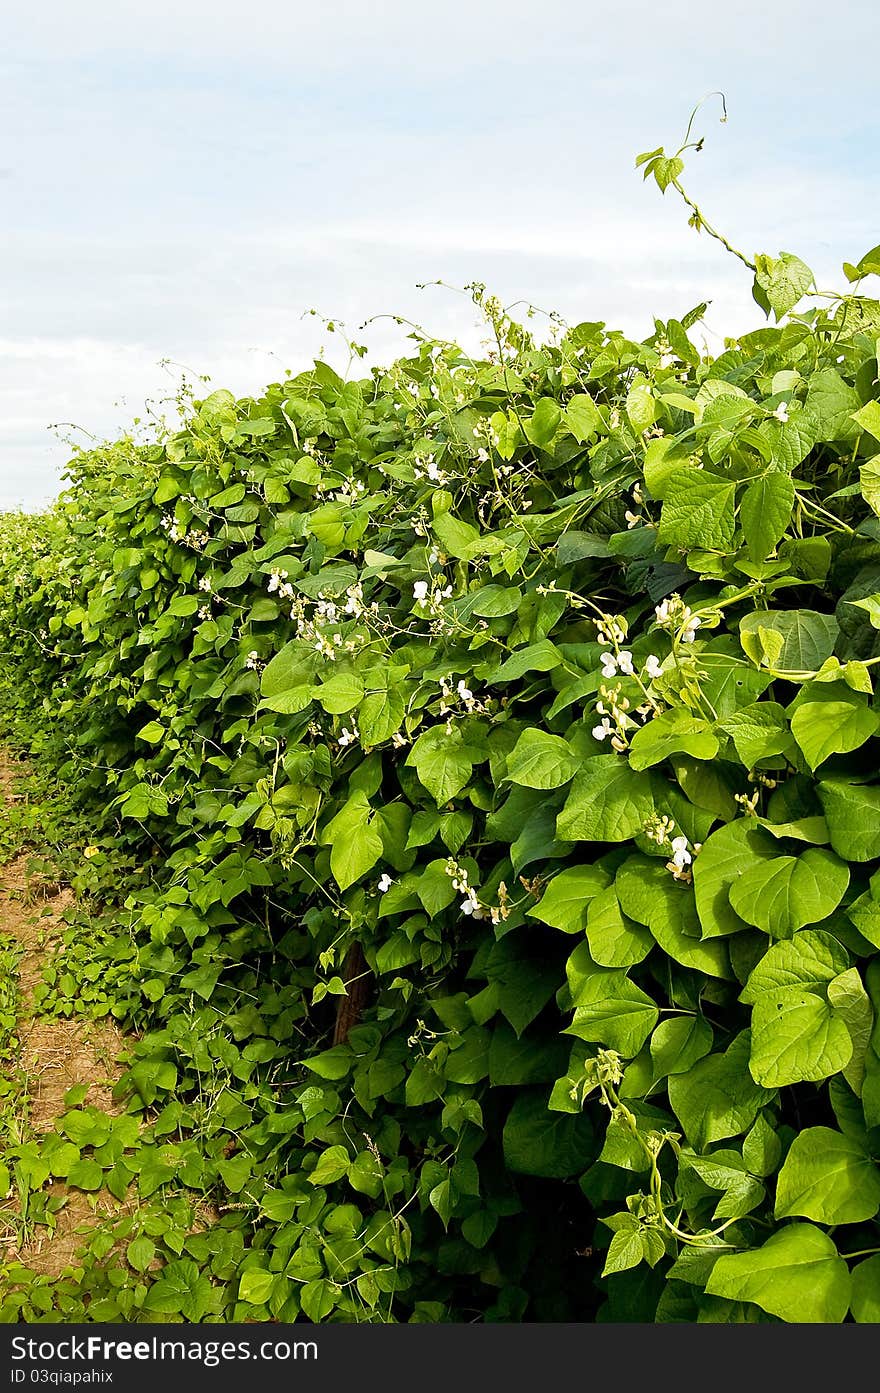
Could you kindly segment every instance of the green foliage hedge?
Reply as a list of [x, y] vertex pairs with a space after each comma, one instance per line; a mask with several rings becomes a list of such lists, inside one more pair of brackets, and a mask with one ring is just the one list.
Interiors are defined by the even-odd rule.
[[[142, 1033], [128, 1086], [174, 1152], [158, 1182], [236, 1201], [222, 1226], [235, 1263], [209, 1268], [223, 1299], [180, 1310], [239, 1319], [797, 1321], [875, 1320], [880, 1300], [880, 1026], [880, 791], [874, 670], [880, 659], [880, 305], [856, 293], [796, 314], [806, 267], [785, 256], [756, 260], [756, 299], [783, 321], [732, 340], [711, 359], [691, 339], [704, 307], [637, 342], [590, 321], [559, 330], [541, 347], [477, 286], [492, 342], [482, 360], [416, 333], [410, 357], [348, 382], [323, 363], [248, 400], [220, 390], [193, 405], [182, 429], [148, 446], [123, 440], [76, 456], [65, 495], [46, 518], [6, 518], [0, 560], [0, 646], [8, 723], [104, 816], [104, 837], [138, 864], [119, 936], [94, 952], [115, 1013]], [[121, 1194], [136, 1178], [127, 1152], [113, 1171]]]

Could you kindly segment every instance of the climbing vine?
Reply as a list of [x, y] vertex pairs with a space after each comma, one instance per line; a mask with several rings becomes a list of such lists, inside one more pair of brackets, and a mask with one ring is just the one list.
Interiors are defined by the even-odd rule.
[[[60, 1125], [89, 1184], [143, 1200], [146, 1226], [121, 1260], [99, 1255], [80, 1301], [90, 1318], [381, 1320], [874, 1321], [880, 1308], [880, 968], [880, 797], [875, 672], [880, 659], [880, 307], [861, 287], [880, 267], [877, 248], [844, 270], [852, 288], [820, 298], [810, 270], [793, 254], [742, 256], [769, 322], [710, 355], [696, 343], [704, 304], [636, 342], [596, 322], [552, 326], [541, 343], [479, 284], [468, 288], [487, 325], [481, 358], [413, 329], [413, 350], [387, 369], [344, 379], [323, 362], [248, 399], [220, 390], [188, 405], [182, 425], [146, 444], [124, 439], [74, 455], [63, 497], [41, 518], [6, 517], [0, 536], [0, 645], [7, 733], [53, 768], [91, 827], [73, 878], [110, 907], [89, 932], [72, 929], [67, 984], [46, 979], [43, 1008], [110, 1013], [135, 1033], [118, 1123], [71, 1111]], [[683, 189], [683, 149], [640, 156], [645, 175], [686, 198], [693, 225], [719, 237]], [[10, 1311], [27, 1310], [33, 1289], [19, 1272]], [[193, 1225], [197, 1204], [213, 1205], [213, 1221]]]

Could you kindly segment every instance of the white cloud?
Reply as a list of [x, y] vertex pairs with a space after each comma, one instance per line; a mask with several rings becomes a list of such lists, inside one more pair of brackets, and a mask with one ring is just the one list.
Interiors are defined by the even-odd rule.
[[[0, 234], [5, 339], [0, 344], [0, 504], [40, 502], [55, 486], [66, 451], [46, 430], [50, 421], [74, 420], [97, 436], [120, 430], [148, 397], [167, 396], [174, 379], [157, 364], [166, 356], [239, 391], [255, 391], [283, 370], [305, 367], [321, 344], [320, 324], [301, 315], [312, 306], [356, 326], [383, 311], [419, 320], [437, 334], [479, 339], [467, 298], [414, 287], [417, 281], [482, 279], [506, 300], [526, 299], [574, 318], [600, 318], [635, 335], [707, 298], [709, 343], [758, 323], [747, 272], [707, 238], [692, 233], [674, 193], [643, 186], [632, 165], [637, 149], [678, 137], [691, 99], [713, 83], [729, 90], [731, 121], [719, 127], [717, 98], [708, 103], [698, 129], [709, 136], [706, 152], [688, 162], [688, 181], [710, 218], [747, 251], [793, 249], [814, 265], [821, 282], [839, 283], [839, 263], [878, 241], [880, 146], [875, 113], [866, 109], [880, 11], [864, 0], [830, 11], [815, 0], [799, 5], [797, 20], [756, 0], [704, 7], [696, 24], [691, 0], [598, 7], [546, 0], [538, 15], [526, 0], [455, 0], [429, 10], [402, 0], [340, 0], [332, 6], [255, 0], [244, 17], [235, 0], [153, 0], [148, 11], [109, 0], [45, 1], [17, 16], [17, 68], [5, 59], [0, 114], [21, 136], [5, 157], [7, 202], [15, 215]], [[375, 361], [404, 348], [402, 333], [382, 319], [368, 331]], [[804, 92], [821, 81], [822, 102], [805, 101]]]

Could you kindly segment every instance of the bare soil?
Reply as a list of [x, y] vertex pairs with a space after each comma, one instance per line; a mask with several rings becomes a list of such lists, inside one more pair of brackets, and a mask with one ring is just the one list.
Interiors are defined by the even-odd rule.
[[[117, 1061], [124, 1047], [124, 1037], [112, 1023], [81, 1018], [60, 1019], [34, 1014], [33, 991], [50, 959], [61, 950], [66, 914], [75, 901], [71, 890], [28, 874], [29, 855], [25, 853], [0, 868], [0, 933], [13, 939], [23, 950], [18, 966], [20, 988], [18, 1069], [26, 1081], [21, 1106], [20, 1130], [23, 1138], [38, 1136], [50, 1130], [66, 1110], [63, 1099], [68, 1089], [80, 1083], [89, 1086], [85, 1102], [111, 1114], [119, 1112], [112, 1099], [112, 1089], [122, 1071]], [[104, 1191], [96, 1196], [58, 1182], [51, 1184], [49, 1193], [65, 1201], [56, 1216], [57, 1225], [53, 1231], [42, 1227], [29, 1233], [18, 1248], [18, 1227], [7, 1219], [14, 1196], [0, 1210], [0, 1239], [8, 1255], [38, 1274], [56, 1277], [72, 1264], [87, 1240], [89, 1230], [108, 1215], [121, 1215], [125, 1208]], [[19, 767], [0, 750], [0, 815], [21, 796], [15, 791]]]

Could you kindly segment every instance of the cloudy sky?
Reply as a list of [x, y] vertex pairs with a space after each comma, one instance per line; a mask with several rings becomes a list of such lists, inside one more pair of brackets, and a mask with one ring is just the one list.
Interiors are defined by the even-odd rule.
[[[339, 362], [311, 307], [356, 327], [369, 317], [400, 313], [441, 334], [479, 341], [467, 297], [417, 282], [483, 280], [506, 301], [525, 299], [574, 320], [599, 318], [641, 337], [653, 323], [709, 298], [704, 334], [710, 347], [760, 321], [744, 268], [690, 228], [680, 201], [643, 184], [632, 163], [640, 149], [679, 144], [691, 107], [710, 89], [725, 90], [729, 121], [713, 98], [697, 122], [707, 147], [688, 164], [687, 180], [710, 218], [747, 252], [798, 251], [827, 287], [841, 284], [839, 265], [880, 242], [880, 117], [875, 94], [880, 12], [875, 0], [801, 0], [794, 6], [771, 0], [625, 0], [599, 5], [592, 0], [444, 0], [443, 5], [397, 0], [152, 0], [147, 4], [102, 0], [41, 0], [8, 13], [0, 73], [0, 200], [0, 507], [36, 507], [55, 494], [69, 449], [53, 424], [82, 442], [117, 432], [150, 403], [159, 412], [185, 369], [242, 394], [305, 366], [323, 348]], [[374, 362], [392, 357], [405, 343], [389, 319], [378, 319], [366, 334]]]

